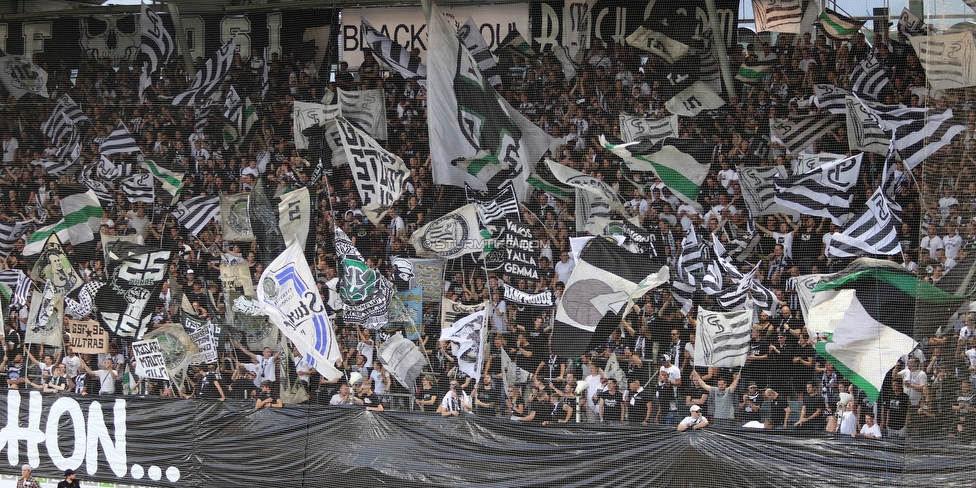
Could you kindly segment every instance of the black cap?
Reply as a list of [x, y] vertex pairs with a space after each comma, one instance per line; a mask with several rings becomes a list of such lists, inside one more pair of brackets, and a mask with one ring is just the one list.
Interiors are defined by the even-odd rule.
[[64, 471], [64, 476], [67, 477], [75, 474], [75, 471], [71, 469], [68, 469]]

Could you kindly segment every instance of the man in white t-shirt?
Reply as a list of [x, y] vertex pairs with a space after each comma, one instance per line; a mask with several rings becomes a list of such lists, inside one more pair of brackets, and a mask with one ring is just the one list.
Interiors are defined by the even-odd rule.
[[103, 364], [102, 368], [96, 371], [91, 370], [86, 361], [81, 363], [83, 367], [88, 373], [97, 377], [100, 384], [98, 395], [109, 395], [115, 393], [116, 385], [116, 381], [118, 377], [118, 372], [114, 369], [115, 364], [112, 359], [106, 359]]
[[[556, 282], [560, 282], [567, 284], [572, 273], [577, 263], [571, 259], [568, 251], [563, 251], [560, 256], [560, 261], [555, 264], [554, 269]], [[555, 282], [551, 285], [555, 288]]]
[[865, 414], [865, 424], [861, 427], [860, 431], [860, 435], [864, 437], [878, 439], [882, 439], [882, 433], [879, 425], [875, 423], [875, 419], [873, 415], [869, 413], [870, 414]]

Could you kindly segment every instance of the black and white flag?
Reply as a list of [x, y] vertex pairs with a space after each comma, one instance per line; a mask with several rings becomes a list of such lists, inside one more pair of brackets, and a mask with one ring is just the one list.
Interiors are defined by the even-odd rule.
[[976, 85], [976, 44], [971, 31], [952, 34], [943, 34], [935, 36], [915, 36], [911, 38], [911, 44], [926, 74], [925, 78], [932, 90], [943, 90], [967, 87]]
[[216, 104], [208, 99], [205, 104], [199, 107], [194, 107], [194, 130], [202, 130], [206, 125], [209, 119], [211, 113], [211, 109]]
[[775, 178], [775, 202], [804, 214], [829, 218], [837, 225], [843, 225], [852, 215], [850, 208], [854, 195], [854, 187], [857, 183], [861, 165], [862, 152], [850, 157], [826, 163], [808, 172], [794, 176]]
[[144, 2], [141, 8], [140, 22], [141, 32], [141, 39], [140, 52], [146, 55], [148, 66], [143, 68], [146, 74], [155, 72], [166, 64], [171, 56], [176, 50], [176, 42], [166, 29], [162, 20], [156, 12], [148, 8]]
[[215, 57], [207, 60], [204, 68], [197, 70], [194, 82], [190, 89], [174, 97], [172, 104], [177, 105], [183, 104], [192, 105], [196, 102], [196, 97], [207, 98], [218, 88], [231, 68], [236, 47], [236, 35], [228, 41], [215, 53]]
[[460, 40], [470, 51], [483, 75], [487, 78], [490, 85], [495, 86], [501, 85], [502, 81], [500, 70], [492, 53], [481, 32], [479, 27], [470, 16], [466, 23], [462, 24], [458, 30], [458, 36]]
[[386, 150], [375, 140], [343, 117], [336, 117], [333, 122], [337, 127], [340, 135], [340, 142], [345, 152], [362, 204], [362, 210], [370, 222], [379, 223], [387, 212], [402, 194], [406, 180], [410, 175], [410, 171], [401, 158]]
[[41, 129], [42, 133], [51, 139], [57, 146], [61, 146], [65, 137], [71, 138], [73, 133], [78, 125], [89, 120], [81, 108], [68, 94], [63, 94], [59, 99], [50, 117], [42, 124]]
[[699, 241], [693, 227], [682, 240], [682, 249], [677, 260], [677, 273], [680, 280], [693, 284], [703, 279], [705, 264], [704, 259], [708, 256], [703, 256], [703, 248]]
[[6, 269], [0, 271], [0, 290], [9, 301], [11, 307], [21, 307], [26, 305], [28, 296], [29, 296], [33, 285], [29, 277], [20, 269]]
[[849, 97], [847, 118], [849, 146], [880, 154], [887, 154], [893, 138], [896, 158], [904, 163], [907, 168], [912, 169], [941, 148], [951, 143], [952, 139], [965, 131], [965, 125], [954, 121], [952, 109], [936, 109], [882, 105]]
[[148, 173], [142, 173], [122, 180], [122, 190], [129, 202], [143, 202], [150, 203], [154, 202], [154, 179], [152, 175]]
[[[372, 27], [363, 17], [362, 19], [361, 32], [363, 36], [364, 44], [370, 47], [374, 55], [400, 74], [405, 79], [427, 78], [427, 67], [421, 62], [419, 57], [411, 57], [409, 49], [398, 44]], [[456, 34], [452, 29], [452, 36], [456, 38]]]
[[78, 176], [78, 182], [83, 184], [94, 192], [98, 200], [104, 204], [109, 204], [114, 201], [114, 199], [111, 193], [104, 183], [92, 175], [95, 171], [95, 164], [89, 164], [84, 166]]
[[[118, 260], [111, 260], [108, 265], [109, 283], [98, 290], [94, 301], [98, 308], [98, 319], [102, 325], [111, 335], [138, 340], [149, 330], [156, 304], [160, 303], [159, 293], [165, 280], [171, 253], [170, 251], [153, 250], [145, 253], [131, 254]], [[133, 244], [122, 243], [128, 247]]]
[[[924, 36], [928, 31], [928, 26], [926, 26], [923, 20], [918, 17], [905, 6], [898, 20], [897, 28], [899, 33], [904, 35], [909, 39], [916, 36]], [[916, 47], [916, 54], [918, 51]]]
[[751, 310], [745, 310], [733, 312], [712, 312], [699, 307], [697, 320], [698, 326], [697, 341], [695, 345], [695, 365], [732, 368], [744, 366], [749, 352], [749, 343], [751, 335], [753, 314]]
[[335, 227], [335, 248], [339, 263], [339, 282], [338, 291], [344, 305], [343, 317], [346, 323], [355, 324], [368, 329], [379, 329], [387, 323], [390, 304], [396, 289], [394, 285], [377, 270], [368, 266], [362, 255], [349, 238], [340, 228]]
[[866, 96], [873, 100], [879, 99], [882, 91], [890, 82], [887, 71], [878, 59], [873, 55], [866, 59], [861, 61], [852, 71], [850, 75], [851, 87], [851, 91], [861, 96]]
[[816, 84], [814, 87], [814, 104], [822, 110], [835, 114], [844, 115], [847, 109], [846, 99], [851, 93], [849, 90], [829, 84]]
[[10, 55], [0, 56], [0, 80], [11, 95], [18, 99], [26, 95], [30, 94], [48, 98], [49, 94], [47, 89], [48, 73], [42, 68], [34, 63], [28, 56]]
[[222, 113], [225, 118], [235, 123], [239, 121], [244, 106], [244, 102], [237, 92], [235, 87], [231, 85], [225, 97], [224, 108]]
[[24, 222], [0, 222], [0, 255], [7, 257], [14, 248], [17, 242], [28, 228], [31, 223], [29, 220]]
[[480, 192], [471, 188], [471, 187], [465, 184], [465, 191], [467, 203], [475, 205], [483, 224], [490, 224], [496, 221], [505, 219], [514, 220], [521, 220], [521, 216], [519, 204], [516, 197], [514, 187], [510, 184], [506, 184], [492, 197], [486, 192]]
[[756, 26], [756, 32], [772, 31], [796, 34], [801, 33], [801, 21], [803, 14], [803, 1], [799, 0], [752, 0]]
[[621, 113], [619, 116], [620, 135], [624, 142], [633, 142], [643, 138], [649, 140], [653, 143], [656, 143], [667, 138], [671, 137], [675, 138], [679, 137], [678, 128], [678, 115], [671, 115], [666, 117], [654, 119], [649, 119], [632, 116]]
[[891, 203], [879, 187], [866, 202], [867, 208], [863, 214], [857, 218], [850, 221], [842, 232], [831, 235], [825, 249], [826, 257], [849, 257], [865, 255], [898, 255], [902, 250], [897, 231], [896, 225], [898, 221], [891, 207]]
[[202, 196], [198, 196], [177, 204], [176, 208], [173, 212], [174, 217], [186, 228], [189, 230], [191, 235], [198, 235], [205, 230], [206, 227], [213, 218], [220, 219], [220, 212], [219, 197]]
[[826, 116], [813, 117], [809, 116], [792, 119], [769, 119], [771, 137], [781, 142], [792, 155], [798, 153], [812, 144], [831, 131], [843, 127], [845, 120], [843, 116], [837, 115], [824, 115]]
[[689, 87], [681, 91], [675, 95], [665, 103], [665, 107], [668, 112], [676, 115], [688, 117], [693, 117], [704, 111], [717, 109], [725, 105], [725, 102], [718, 93], [714, 90], [704, 81], [698, 80]]
[[132, 153], [141, 152], [140, 148], [135, 140], [132, 136], [123, 122], [119, 121], [115, 129], [110, 132], [101, 142], [99, 149], [101, 155], [107, 155], [123, 153]]
[[775, 167], [763, 167], [741, 168], [737, 170], [742, 197], [748, 209], [753, 216], [772, 215], [783, 213], [795, 217], [799, 216], [795, 210], [776, 204], [774, 178], [788, 175], [784, 166]]

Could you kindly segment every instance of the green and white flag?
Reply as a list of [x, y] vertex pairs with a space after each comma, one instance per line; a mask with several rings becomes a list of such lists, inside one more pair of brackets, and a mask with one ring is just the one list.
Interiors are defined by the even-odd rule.
[[608, 142], [604, 135], [600, 135], [599, 139], [602, 146], [623, 159], [631, 170], [638, 171], [651, 171], [682, 201], [701, 209], [700, 205], [697, 201], [699, 188], [707, 175], [709, 166], [698, 162], [694, 156], [680, 149], [676, 144], [680, 144], [676, 139], [667, 139], [654, 145], [638, 142], [615, 144]]
[[153, 175], [161, 184], [163, 189], [173, 197], [171, 202], [175, 203], [178, 199], [183, 188], [183, 181], [184, 173], [180, 172], [175, 172], [149, 159], [144, 159], [141, 164], [142, 167], [150, 171]]
[[523, 201], [528, 191], [527, 180], [535, 165], [549, 148], [552, 138], [540, 128], [523, 116], [492, 88], [478, 67], [477, 61], [458, 39], [456, 27], [446, 19], [436, 5], [432, 5], [428, 24], [430, 35], [428, 45], [428, 116], [433, 178], [435, 183], [457, 186], [467, 184], [477, 190], [497, 189], [509, 181], [513, 182], [518, 200]]
[[94, 239], [94, 233], [98, 231], [103, 213], [102, 207], [94, 192], [83, 185], [71, 184], [60, 187], [65, 194], [61, 198], [62, 219], [54, 224], [40, 229], [31, 234], [23, 251], [23, 255], [31, 255], [39, 253], [44, 247], [45, 243], [52, 234], [56, 234], [62, 243], [77, 245]]
[[900, 357], [912, 351], [917, 344], [913, 338], [916, 325], [916, 311], [928, 307], [957, 308], [966, 298], [946, 292], [906, 271], [898, 263], [867, 258], [859, 258], [841, 272], [823, 277], [811, 290], [812, 299], [818, 302], [813, 310], [831, 319], [828, 327], [832, 326], [834, 330], [825, 332], [828, 341], [815, 343], [818, 353], [829, 361], [849, 380], [863, 390], [872, 401], [877, 399], [881, 391], [884, 378]]

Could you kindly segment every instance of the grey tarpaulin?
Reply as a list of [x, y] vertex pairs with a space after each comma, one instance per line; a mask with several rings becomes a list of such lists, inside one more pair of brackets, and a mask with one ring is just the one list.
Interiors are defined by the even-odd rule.
[[[396, 412], [369, 413], [359, 409], [298, 405], [255, 411], [251, 402], [215, 402], [118, 397], [24, 394], [9, 392], [5, 398], [8, 406], [20, 412], [19, 426], [6, 418], [8, 408], [0, 407], [3, 427], [0, 431], [2, 474], [15, 475], [35, 445], [40, 461], [34, 475], [56, 479], [65, 468], [77, 469], [85, 480], [156, 486], [204, 487], [257, 486], [291, 487], [352, 486], [477, 486], [481, 487], [552, 486], [780, 487], [787, 486], [971, 486], [976, 476], [975, 447], [911, 442], [908, 446], [893, 442], [776, 432], [706, 430], [680, 434], [660, 426], [610, 425], [543, 427], [497, 418], [442, 418], [435, 414]], [[58, 442], [60, 453], [50, 453], [45, 442], [34, 444], [21, 440], [39, 432]], [[98, 445], [94, 473], [86, 456], [93, 442]], [[124, 449], [115, 427], [124, 413]], [[100, 437], [99, 415], [107, 427]], [[39, 417], [39, 423], [30, 423], [31, 412]], [[16, 456], [11, 453], [11, 444], [19, 444]]]

